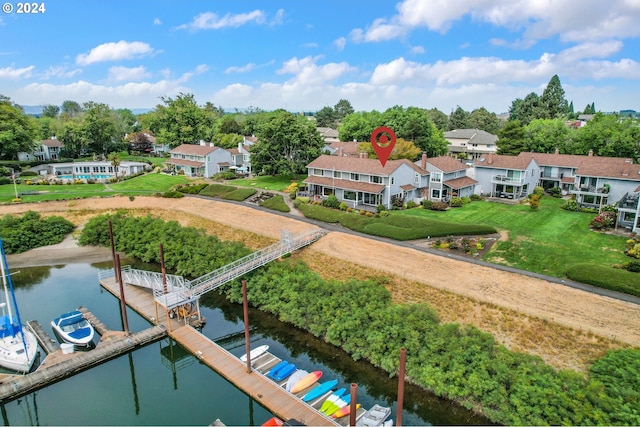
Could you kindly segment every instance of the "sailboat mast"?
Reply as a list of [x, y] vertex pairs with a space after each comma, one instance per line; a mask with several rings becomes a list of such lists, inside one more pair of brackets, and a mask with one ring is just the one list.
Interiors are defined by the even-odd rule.
[[7, 312], [10, 322], [14, 321], [13, 320], [12, 312], [12, 308], [10, 303], [9, 292], [7, 284], [8, 276], [8, 271], [5, 270], [5, 256], [3, 244], [2, 240], [0, 238], [0, 250], [2, 255], [2, 259], [0, 263], [0, 267], [2, 275], [3, 286], [4, 296], [4, 301], [3, 312]]

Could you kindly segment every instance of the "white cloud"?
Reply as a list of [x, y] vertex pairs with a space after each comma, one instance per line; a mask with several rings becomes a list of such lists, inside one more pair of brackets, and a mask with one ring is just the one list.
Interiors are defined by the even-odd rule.
[[79, 54], [76, 58], [76, 63], [80, 65], [87, 65], [99, 62], [123, 60], [137, 58], [148, 55], [153, 54], [154, 51], [149, 44], [142, 42], [129, 42], [121, 40], [117, 42], [111, 42], [102, 44], [92, 49], [89, 53]]
[[[212, 12], [204, 12], [195, 17], [192, 22], [178, 26], [177, 29], [203, 30], [229, 28], [236, 28], [252, 22], [259, 24], [264, 24], [266, 21], [266, 15], [264, 11], [258, 10], [254, 10], [250, 12], [238, 14], [227, 14], [221, 17]], [[281, 9], [276, 17], [281, 16]]]
[[115, 66], [108, 69], [109, 70], [108, 80], [116, 82], [129, 81], [139, 81], [150, 77], [151, 75], [144, 66], [140, 66], [131, 68], [127, 67], [119, 66]]
[[[559, 36], [562, 41], [579, 42], [615, 38], [632, 38], [640, 35], [640, 3], [636, 0], [610, 0], [605, 2], [598, 0], [564, 0], [560, 1], [522, 0], [459, 0], [454, 2], [446, 0], [405, 0], [396, 6], [397, 14], [387, 18], [377, 18], [365, 29], [356, 28], [350, 33], [355, 42], [374, 42], [399, 38], [403, 37], [414, 28], [425, 27], [435, 32], [446, 33], [454, 23], [467, 16], [475, 21], [487, 23], [513, 31], [523, 31], [522, 40], [518, 40], [516, 44], [521, 47], [528, 47], [537, 40]], [[502, 42], [510, 45], [514, 42]]]
[[271, 20], [270, 25], [273, 26], [279, 25], [283, 24], [284, 20], [284, 16], [285, 14], [284, 9], [278, 9], [273, 19]]
[[69, 69], [65, 66], [51, 66], [42, 74], [42, 79], [47, 80], [53, 78], [70, 78], [78, 74], [82, 73], [82, 69], [78, 68], [73, 69]]
[[343, 51], [346, 45], [347, 41], [348, 40], [344, 37], [337, 38], [339, 39], [334, 40], [333, 44], [339, 52]]
[[153, 23], [155, 25], [162, 25], [162, 21], [158, 18], [156, 18], [158, 17], [154, 18]]
[[35, 66], [30, 66], [22, 68], [15, 68], [12, 66], [8, 66], [10, 67], [0, 68], [0, 79], [22, 79], [31, 77], [31, 73], [35, 68]]
[[322, 65], [315, 64], [322, 56], [313, 57], [309, 56], [300, 59], [296, 57], [292, 58], [284, 63], [282, 68], [276, 70], [276, 74], [292, 74], [295, 76], [286, 83], [291, 87], [297, 87], [301, 89], [306, 85], [316, 85], [333, 81], [347, 73], [357, 70], [346, 62], [334, 63], [330, 63]]
[[410, 53], [414, 55], [423, 54], [425, 53], [425, 48], [422, 46], [415, 46], [410, 49]]
[[302, 46], [302, 47], [307, 48], [317, 48], [318, 46], [318, 44], [314, 42], [310, 42], [308, 43], [304, 43]]
[[235, 73], [243, 73], [251, 71], [256, 68], [256, 64], [254, 63], [249, 63], [243, 66], [233, 66], [229, 67], [224, 71], [226, 74]]

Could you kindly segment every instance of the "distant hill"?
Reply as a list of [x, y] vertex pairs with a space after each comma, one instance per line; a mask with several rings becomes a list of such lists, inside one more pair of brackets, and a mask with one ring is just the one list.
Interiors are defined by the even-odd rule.
[[[44, 106], [42, 105], [21, 105], [21, 106], [26, 114], [31, 115], [37, 117], [41, 116]], [[144, 114], [154, 109], [152, 108], [137, 108], [135, 109], [130, 109], [133, 114], [135, 115]]]

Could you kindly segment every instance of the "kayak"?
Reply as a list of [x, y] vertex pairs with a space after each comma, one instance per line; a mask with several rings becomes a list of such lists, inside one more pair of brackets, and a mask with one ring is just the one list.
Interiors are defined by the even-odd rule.
[[285, 388], [287, 391], [291, 391], [292, 387], [300, 380], [309, 374], [309, 372], [305, 370], [300, 369], [296, 371], [289, 377], [289, 378], [286, 383]]
[[325, 415], [330, 416], [337, 411], [342, 408], [350, 404], [351, 396], [350, 394], [345, 394], [337, 400], [331, 404], [330, 404], [328, 409], [324, 412]]
[[271, 368], [267, 374], [267, 377], [271, 378], [275, 375], [283, 368], [289, 364], [289, 362], [283, 360]]
[[308, 388], [315, 383], [322, 377], [323, 373], [319, 371], [314, 371], [308, 374], [301, 379], [296, 382], [291, 388], [291, 393], [294, 394], [304, 390]]
[[[250, 355], [251, 360], [253, 360], [265, 353], [269, 348], [269, 346], [267, 345], [262, 345], [250, 351], [249, 355]], [[247, 360], [247, 354], [245, 354], [240, 357], [240, 361], [246, 362]]]
[[282, 368], [278, 370], [278, 372], [271, 378], [277, 382], [281, 381], [285, 379], [295, 372], [297, 368], [296, 368], [295, 364], [291, 363], [289, 363], [289, 364]]
[[[350, 415], [351, 405], [349, 404], [339, 409], [336, 412], [331, 415], [331, 418], [340, 418], [345, 416]], [[361, 404], [356, 404], [356, 412], [361, 406]]]
[[303, 402], [308, 402], [313, 400], [321, 396], [327, 392], [331, 390], [337, 385], [338, 381], [339, 380], [335, 379], [323, 383], [314, 388], [302, 397]]
[[335, 401], [339, 400], [342, 395], [346, 392], [346, 388], [341, 388], [337, 390], [332, 394], [325, 400], [320, 408], [320, 412], [323, 413], [329, 408], [329, 406], [333, 405]]

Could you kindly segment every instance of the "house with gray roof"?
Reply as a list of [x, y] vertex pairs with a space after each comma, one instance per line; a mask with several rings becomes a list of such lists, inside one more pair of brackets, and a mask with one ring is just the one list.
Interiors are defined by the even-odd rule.
[[540, 168], [535, 159], [517, 156], [511, 156], [490, 154], [477, 159], [474, 165], [475, 173], [475, 180], [478, 182], [480, 193], [492, 197], [511, 199], [522, 199], [531, 194], [538, 183], [540, 174]]
[[449, 143], [449, 153], [454, 157], [467, 160], [475, 160], [486, 155], [497, 152], [497, 143], [498, 137], [483, 130], [475, 129], [457, 129], [444, 132], [444, 137]]
[[467, 175], [467, 171], [468, 167], [460, 161], [449, 156], [441, 156], [428, 159], [425, 153], [420, 160], [414, 163], [418, 165], [429, 172], [429, 192], [428, 196], [429, 200], [448, 202], [451, 197], [469, 197], [475, 193], [477, 181]]
[[18, 153], [18, 160], [23, 161], [31, 161], [36, 160], [40, 161], [59, 160], [61, 151], [64, 147], [63, 143], [54, 136], [49, 139], [42, 140], [32, 153], [22, 152]]
[[230, 151], [217, 147], [212, 143], [207, 143], [201, 140], [200, 144], [183, 144], [175, 148], [170, 151], [170, 158], [164, 163], [172, 167], [178, 173], [183, 173], [187, 176], [194, 177], [210, 177], [218, 173], [228, 171], [234, 160]]
[[307, 165], [308, 175], [304, 182], [308, 187], [308, 194], [313, 198], [324, 198], [333, 194], [342, 202], [346, 202], [349, 207], [374, 211], [379, 204], [390, 210], [394, 202], [406, 203], [411, 200], [418, 203], [428, 195], [427, 188], [429, 184], [429, 174], [426, 170], [406, 159], [390, 160], [383, 167], [378, 159], [370, 159], [363, 153], [360, 157], [323, 155], [317, 158]]

